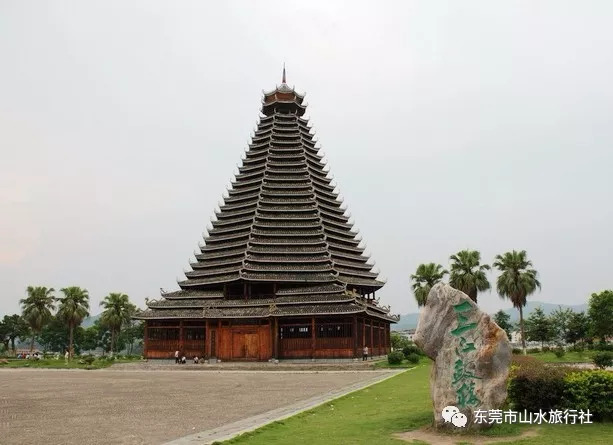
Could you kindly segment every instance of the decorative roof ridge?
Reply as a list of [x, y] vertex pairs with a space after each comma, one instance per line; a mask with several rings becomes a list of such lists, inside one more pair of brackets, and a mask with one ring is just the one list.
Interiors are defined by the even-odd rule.
[[376, 279], [379, 274], [375, 272], [347, 269], [335, 262], [335, 269], [339, 274], [352, 276], [353, 277], [362, 278], [360, 277]]
[[236, 266], [232, 267], [227, 267], [217, 268], [213, 270], [202, 269], [198, 269], [190, 271], [184, 272], [187, 278], [211, 277], [219, 275], [225, 275], [229, 273], [239, 272], [241, 270], [241, 266]]
[[232, 259], [228, 259], [228, 257], [217, 257], [210, 260], [204, 260], [195, 262], [190, 262], [190, 266], [193, 270], [197, 269], [201, 269], [216, 268], [223, 265], [230, 264], [239, 263], [240, 259], [236, 258]]

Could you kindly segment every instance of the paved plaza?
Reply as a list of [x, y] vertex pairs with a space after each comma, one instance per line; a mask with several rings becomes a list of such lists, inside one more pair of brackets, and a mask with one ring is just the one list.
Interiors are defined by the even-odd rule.
[[0, 444], [160, 444], [214, 429], [291, 405], [298, 405], [307, 400], [325, 399], [347, 387], [354, 388], [389, 375], [389, 371], [213, 371], [191, 371], [162, 370], [152, 371], [110, 369], [91, 371], [77, 370], [0, 370]]

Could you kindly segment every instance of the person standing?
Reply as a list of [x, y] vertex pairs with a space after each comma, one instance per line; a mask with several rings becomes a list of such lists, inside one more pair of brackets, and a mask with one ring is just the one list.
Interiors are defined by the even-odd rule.
[[179, 356], [179, 352], [180, 351], [176, 350], [174, 355], [175, 357], [175, 364], [179, 364], [180, 362]]
[[367, 361], [368, 360], [369, 348], [366, 346], [364, 346], [363, 351], [363, 361]]

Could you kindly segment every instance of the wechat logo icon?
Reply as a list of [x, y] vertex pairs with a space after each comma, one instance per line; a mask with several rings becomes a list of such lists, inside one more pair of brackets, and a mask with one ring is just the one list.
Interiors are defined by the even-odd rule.
[[448, 423], [451, 422], [454, 426], [459, 427], [465, 427], [467, 423], [467, 416], [460, 412], [458, 408], [454, 406], [448, 406], [443, 409], [442, 414], [443, 419]]

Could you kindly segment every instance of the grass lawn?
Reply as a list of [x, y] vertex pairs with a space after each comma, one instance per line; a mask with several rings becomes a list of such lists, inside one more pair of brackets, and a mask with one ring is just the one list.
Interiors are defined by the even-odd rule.
[[565, 353], [565, 355], [559, 358], [555, 356], [554, 352], [547, 352], [529, 353], [526, 355], [532, 356], [541, 360], [545, 362], [552, 363], [592, 363], [592, 358], [595, 351], [585, 350], [587, 351], [581, 352], [569, 351]]
[[[387, 358], [380, 360], [376, 361], [372, 364], [374, 369], [389, 369], [387, 368], [396, 369], [408, 369], [413, 368], [417, 366], [416, 364], [410, 363], [406, 360], [404, 360], [399, 364], [389, 364]], [[420, 357], [420, 363], [424, 364], [426, 363], [430, 363], [429, 359], [425, 357]]]
[[58, 360], [52, 359], [31, 360], [19, 359], [8, 359], [8, 363], [0, 363], [0, 369], [5, 368], [42, 368], [65, 369], [98, 369], [108, 367], [115, 363], [121, 363], [132, 362], [138, 359], [127, 359], [105, 360], [97, 359], [90, 365], [79, 363], [80, 359], [76, 358], [67, 362], [66, 362], [63, 357]]
[[[392, 433], [409, 431], [432, 423], [432, 415], [429, 388], [430, 365], [423, 361], [419, 366], [378, 384], [340, 398], [282, 421], [274, 422], [255, 431], [224, 442], [224, 444], [247, 444], [252, 445], [300, 443], [319, 445], [358, 444], [408, 444], [392, 437]], [[483, 435], [492, 436], [509, 435], [508, 439], [499, 444], [546, 445], [570, 444], [575, 445], [584, 444], [609, 445], [613, 436], [613, 423], [595, 424], [585, 425], [555, 425], [525, 426], [529, 428], [537, 428], [539, 433], [538, 437], [520, 439], [514, 438], [524, 429], [523, 425], [505, 425], [488, 431]], [[457, 443], [472, 443], [469, 436], [457, 436]]]

